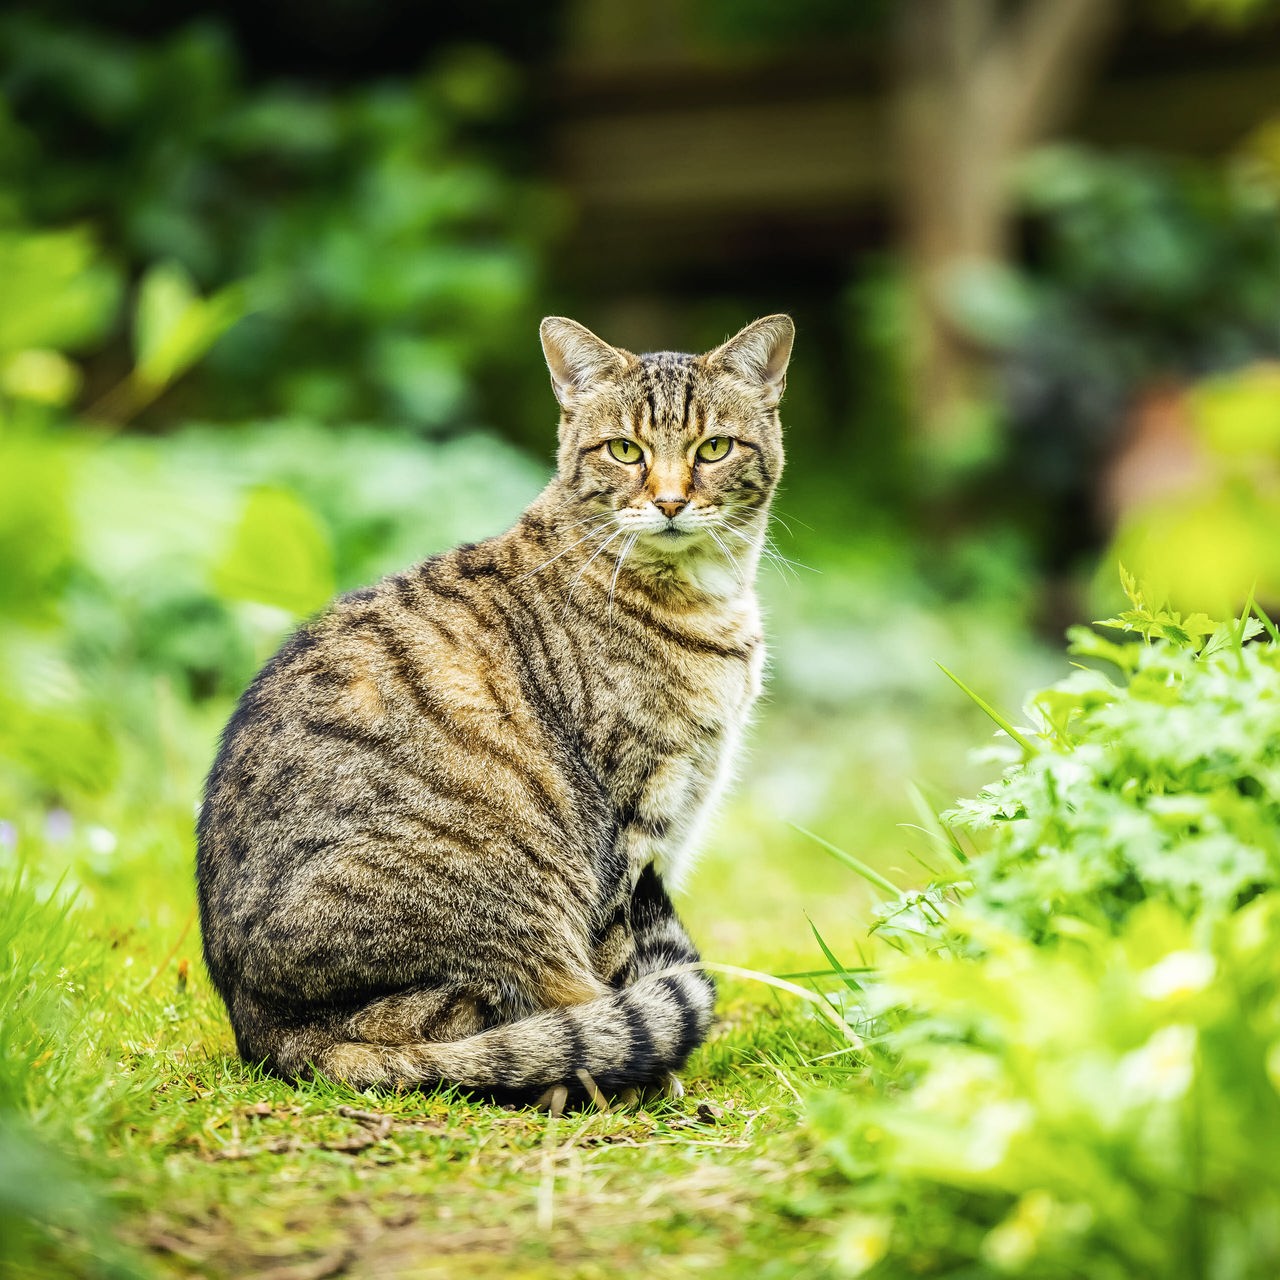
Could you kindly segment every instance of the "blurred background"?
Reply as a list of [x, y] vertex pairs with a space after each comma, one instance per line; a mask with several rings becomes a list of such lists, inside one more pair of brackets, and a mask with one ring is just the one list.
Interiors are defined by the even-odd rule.
[[77, 886], [110, 924], [170, 940], [191, 924], [191, 815], [218, 731], [239, 691], [289, 628], [331, 596], [448, 545], [503, 529], [548, 474], [556, 415], [535, 333], [542, 314], [567, 313], [630, 349], [707, 349], [759, 313], [789, 310], [800, 331], [784, 411], [790, 454], [765, 581], [774, 659], [771, 691], [739, 791], [694, 882], [688, 911], [713, 957], [768, 964], [811, 949], [803, 912], [835, 939], [858, 931], [848, 878], [795, 823], [909, 881], [918, 803], [945, 804], [992, 771], [967, 753], [988, 731], [936, 661], [1012, 713], [1028, 688], [1062, 672], [1061, 629], [1114, 606], [1120, 560], [1181, 608], [1226, 613], [1249, 596], [1280, 605], [1280, 10], [1261, 0], [678, 0], [476, 0], [464, 6], [409, 6], [381, 0], [238, 3], [16, 0], [0, 16], [0, 858]]

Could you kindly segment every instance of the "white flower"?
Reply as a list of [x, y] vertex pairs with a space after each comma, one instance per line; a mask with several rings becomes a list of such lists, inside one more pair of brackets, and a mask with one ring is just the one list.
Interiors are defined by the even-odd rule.
[[1175, 1024], [1158, 1029], [1144, 1045], [1121, 1058], [1119, 1065], [1119, 1078], [1124, 1091], [1133, 1099], [1143, 1101], [1171, 1101], [1185, 1094], [1194, 1079], [1197, 1033], [1193, 1027], [1183, 1024]]
[[108, 856], [115, 852], [118, 846], [118, 840], [114, 832], [104, 826], [98, 825], [90, 825], [85, 827], [85, 837], [91, 851], [100, 856]]
[[891, 1222], [885, 1218], [859, 1214], [846, 1219], [834, 1241], [833, 1260], [838, 1274], [851, 1277], [862, 1275], [882, 1259], [888, 1250], [891, 1234]]
[[1151, 1000], [1181, 999], [1202, 990], [1211, 982], [1216, 970], [1216, 963], [1213, 956], [1204, 952], [1182, 950], [1171, 953], [1139, 976], [1137, 985], [1141, 994]]
[[992, 1170], [1002, 1162], [1012, 1139], [1030, 1127], [1034, 1118], [1034, 1110], [1026, 1101], [1001, 1101], [985, 1104], [975, 1114], [967, 1154], [969, 1167], [974, 1170]]

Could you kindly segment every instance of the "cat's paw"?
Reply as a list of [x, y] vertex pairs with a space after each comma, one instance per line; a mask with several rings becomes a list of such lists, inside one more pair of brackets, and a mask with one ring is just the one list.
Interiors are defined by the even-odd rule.
[[553, 1119], [560, 1117], [563, 1113], [568, 1100], [568, 1088], [563, 1084], [557, 1084], [548, 1088], [532, 1105], [535, 1110], [544, 1111]]

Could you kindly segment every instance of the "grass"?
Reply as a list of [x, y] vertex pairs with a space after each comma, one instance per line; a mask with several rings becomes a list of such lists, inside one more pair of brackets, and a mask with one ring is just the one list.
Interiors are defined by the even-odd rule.
[[86, 915], [29, 899], [24, 924], [9, 946], [45, 958], [28, 980], [19, 1025], [40, 1028], [29, 1041], [23, 1090], [37, 1130], [82, 1161], [74, 1213], [53, 1183], [27, 1207], [46, 1217], [51, 1237], [13, 1271], [35, 1275], [97, 1273], [109, 1218], [119, 1241], [107, 1268], [117, 1274], [312, 1277], [341, 1274], [596, 1276], [633, 1266], [649, 1274], [733, 1274], [750, 1259], [766, 1273], [788, 1274], [824, 1247], [825, 1231], [792, 1204], [808, 1145], [800, 1133], [802, 1064], [832, 1049], [831, 1034], [803, 1009], [731, 983], [723, 996], [720, 1027], [686, 1074], [686, 1097], [606, 1112], [594, 1108], [557, 1118], [470, 1102], [447, 1089], [431, 1095], [367, 1095], [321, 1082], [294, 1087], [238, 1062], [221, 1007], [196, 962], [174, 951], [165, 932], [75, 931]]
[[[305, 1280], [333, 1275], [614, 1277], [622, 1268], [653, 1276], [824, 1276], [837, 1266], [843, 1190], [806, 1119], [808, 1098], [820, 1087], [857, 1083], [857, 1055], [808, 1002], [759, 983], [721, 976], [717, 1027], [685, 1071], [686, 1097], [608, 1113], [592, 1109], [558, 1118], [471, 1102], [454, 1094], [367, 1095], [317, 1082], [293, 1088], [238, 1062], [224, 1011], [206, 979], [193, 920], [191, 809], [226, 706], [192, 707], [157, 680], [148, 721], [118, 735], [119, 785], [62, 813], [44, 799], [0, 786], [0, 812], [17, 834], [7, 855], [0, 840], [0, 883], [14, 884], [14, 862], [29, 868], [0, 919], [7, 974], [0, 976], [0, 1274], [145, 1277], [188, 1275]], [[923, 675], [903, 676], [901, 643], [878, 693], [872, 652], [843, 691], [828, 680], [809, 691], [785, 665], [797, 638], [779, 634], [775, 700], [765, 708], [746, 772], [679, 907], [709, 960], [784, 974], [825, 969], [830, 955], [861, 965], [873, 894], [793, 824], [808, 828], [901, 885], [921, 880], [907, 778], [932, 780], [945, 801], [970, 785], [966, 747], [984, 736], [980, 716], [933, 671], [926, 651], [912, 656]], [[783, 604], [777, 632], [796, 624]], [[1030, 682], [1014, 662], [1008, 679]]]

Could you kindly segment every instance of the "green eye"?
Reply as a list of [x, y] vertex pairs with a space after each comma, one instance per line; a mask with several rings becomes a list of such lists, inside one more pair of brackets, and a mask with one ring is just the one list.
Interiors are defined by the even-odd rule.
[[733, 446], [733, 440], [728, 437], [714, 437], [703, 441], [697, 448], [696, 453], [697, 458], [703, 461], [712, 462], [720, 460], [727, 456]]
[[640, 446], [631, 440], [623, 438], [618, 438], [608, 441], [606, 447], [611, 457], [620, 462], [629, 464], [639, 462], [643, 454]]

